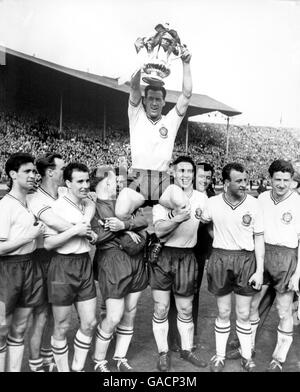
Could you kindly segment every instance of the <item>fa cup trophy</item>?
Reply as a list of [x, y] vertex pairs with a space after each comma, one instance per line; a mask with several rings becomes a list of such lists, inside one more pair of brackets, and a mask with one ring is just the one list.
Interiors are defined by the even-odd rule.
[[176, 60], [182, 56], [185, 46], [181, 44], [180, 39], [176, 31], [160, 24], [155, 27], [156, 32], [153, 36], [149, 37], [138, 38], [135, 44], [136, 49], [139, 55], [143, 56], [142, 75], [142, 79], [145, 83], [153, 85], [161, 86], [165, 85], [163, 79], [170, 75], [171, 70], [170, 70], [172, 61]]

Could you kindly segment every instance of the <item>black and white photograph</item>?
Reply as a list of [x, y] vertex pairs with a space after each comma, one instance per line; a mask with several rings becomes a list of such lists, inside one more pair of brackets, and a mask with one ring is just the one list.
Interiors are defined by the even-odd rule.
[[200, 387], [200, 373], [288, 373], [300, 372], [300, 0], [0, 0], [0, 373], [33, 373], [55, 373], [77, 372], [96, 373], [101, 388]]

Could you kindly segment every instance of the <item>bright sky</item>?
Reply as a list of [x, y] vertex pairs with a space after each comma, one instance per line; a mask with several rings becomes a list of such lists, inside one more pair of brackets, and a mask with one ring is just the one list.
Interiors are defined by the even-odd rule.
[[[122, 0], [0, 0], [0, 43], [5, 46], [44, 59], [70, 67], [102, 75], [116, 77], [132, 69], [135, 57], [134, 42], [138, 36], [152, 35], [155, 24], [169, 22], [178, 32], [182, 41], [186, 43], [192, 53], [192, 67], [194, 92], [207, 95], [243, 112], [243, 114], [232, 119], [231, 123], [236, 124], [278, 125], [282, 116], [282, 126], [292, 126], [300, 128], [300, 0]], [[181, 61], [174, 61], [170, 76], [166, 81], [166, 88], [181, 90]], [[200, 120], [204, 121], [207, 117], [201, 116]]]

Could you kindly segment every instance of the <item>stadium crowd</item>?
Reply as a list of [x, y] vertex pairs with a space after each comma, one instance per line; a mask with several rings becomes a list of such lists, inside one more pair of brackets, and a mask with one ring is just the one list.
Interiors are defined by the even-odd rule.
[[[6, 178], [4, 171], [4, 164], [10, 154], [20, 151], [29, 152], [36, 156], [40, 156], [51, 150], [61, 154], [67, 162], [77, 160], [86, 162], [91, 169], [104, 164], [117, 166], [124, 161], [131, 167], [131, 156], [128, 132], [108, 127], [106, 139], [103, 140], [98, 130], [90, 124], [81, 124], [69, 122], [64, 123], [63, 131], [59, 134], [59, 127], [49, 120], [41, 120], [29, 115], [19, 115], [0, 112], [0, 135], [1, 139], [0, 152], [0, 181], [4, 182]], [[189, 140], [188, 153], [196, 162], [205, 161], [214, 164], [216, 183], [221, 183], [221, 169], [227, 162], [234, 161], [244, 163], [247, 167], [253, 184], [258, 185], [266, 175], [268, 166], [277, 157], [294, 161], [298, 159], [300, 143], [289, 129], [281, 128], [250, 126], [239, 126], [231, 125], [229, 129], [229, 153], [226, 159], [226, 125], [189, 122]], [[177, 137], [173, 154], [173, 159], [185, 153], [185, 132], [180, 132]]]

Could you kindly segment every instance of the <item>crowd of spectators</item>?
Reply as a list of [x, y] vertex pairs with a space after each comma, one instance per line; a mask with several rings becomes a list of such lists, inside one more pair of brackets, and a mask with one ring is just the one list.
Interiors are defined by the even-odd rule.
[[[0, 111], [0, 180], [5, 181], [4, 165], [10, 154], [19, 151], [29, 152], [38, 157], [49, 151], [54, 151], [61, 154], [67, 162], [77, 160], [86, 163], [91, 169], [104, 164], [117, 166], [127, 161], [129, 168], [131, 163], [129, 136], [128, 131], [108, 128], [104, 141], [100, 130], [89, 124], [81, 125], [64, 121], [63, 131], [59, 133], [59, 126], [48, 119], [43, 119], [26, 115], [18, 115]], [[228, 156], [226, 156], [226, 125], [220, 124], [199, 123], [191, 122], [189, 126], [189, 140], [188, 153], [196, 162], [205, 161], [214, 165], [215, 169], [216, 183], [220, 183], [222, 166], [230, 161], [237, 161], [242, 163], [247, 167], [253, 184], [258, 185], [261, 179], [267, 176], [267, 168], [274, 159], [282, 158], [294, 161], [299, 160], [300, 143], [295, 132], [291, 129], [250, 126], [240, 126], [230, 125], [229, 130], [229, 143]], [[180, 131], [175, 144], [173, 158], [186, 153], [185, 140], [185, 133]]]

